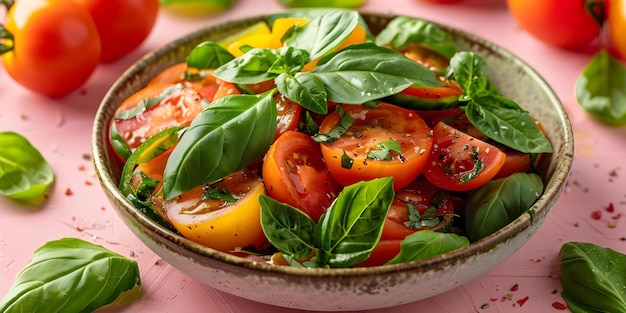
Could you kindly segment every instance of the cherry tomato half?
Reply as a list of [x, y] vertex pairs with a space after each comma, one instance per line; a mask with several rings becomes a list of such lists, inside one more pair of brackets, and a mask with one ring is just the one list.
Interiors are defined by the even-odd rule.
[[[451, 223], [454, 215], [454, 206], [447, 192], [443, 191], [425, 179], [417, 179], [408, 186], [397, 192], [390, 208], [385, 222], [381, 240], [392, 240], [396, 239], [401, 240], [407, 236], [417, 231], [424, 230], [437, 230], [442, 228]], [[411, 212], [414, 208], [417, 212]]]
[[12, 39], [0, 39], [4, 45], [13, 48], [1, 55], [6, 72], [17, 82], [26, 88], [40, 94], [53, 97], [62, 97], [77, 89], [86, 82], [93, 72], [99, 62], [101, 51], [101, 44], [96, 26], [87, 9], [78, 4], [71, 1], [59, 0], [42, 0], [38, 1], [18, 1], [13, 4], [7, 13], [6, 20], [4, 25], [7, 31], [12, 35]]
[[322, 158], [319, 146], [309, 135], [294, 131], [287, 131], [280, 136], [270, 147], [264, 159], [262, 171], [262, 176], [269, 196], [280, 202], [286, 203], [305, 212], [316, 222], [340, 192], [342, 188], [331, 175]]
[[[202, 109], [202, 98], [196, 91], [191, 88], [180, 85], [168, 84], [155, 84], [150, 85], [134, 94], [123, 102], [117, 110], [114, 119], [115, 127], [117, 131], [126, 142], [128, 146], [131, 150], [136, 148], [148, 138], [170, 127], [189, 125], [193, 119]], [[151, 101], [153, 105], [150, 106]]]
[[245, 170], [230, 175], [215, 183], [197, 187], [171, 200], [163, 201], [162, 194], [157, 191], [161, 189], [163, 178], [163, 172], [168, 158], [172, 150], [166, 152], [145, 163], [140, 164], [135, 168], [131, 183], [135, 188], [140, 185], [142, 180], [148, 177], [159, 182], [151, 199], [155, 211], [159, 212], [179, 233], [190, 240], [214, 249], [226, 252], [232, 252], [237, 249], [264, 244], [266, 239], [260, 224], [260, 205], [258, 201], [259, 195], [265, 194], [263, 184], [260, 178]]
[[423, 172], [424, 176], [437, 187], [447, 190], [456, 191], [466, 191], [478, 188], [493, 178], [504, 164], [506, 156], [500, 149], [486, 142], [470, 136], [440, 121], [433, 130], [433, 148], [429, 156], [428, 162]]
[[121, 58], [135, 49], [148, 37], [155, 23], [159, 8], [159, 0], [72, 0], [87, 8], [91, 15], [94, 21], [98, 31], [102, 46], [102, 52], [100, 58], [102, 62], [110, 62]]
[[600, 30], [599, 24], [587, 8], [585, 0], [507, 0], [509, 11], [520, 27], [536, 38], [544, 42], [558, 47], [571, 48], [578, 47], [589, 43], [598, 37]]
[[[417, 178], [426, 164], [432, 145], [432, 135], [431, 130], [420, 116], [414, 111], [401, 108], [390, 104], [383, 103], [375, 108], [355, 105], [342, 105], [344, 112], [354, 118], [354, 122], [341, 137], [331, 142], [325, 142], [321, 144], [324, 159], [332, 174], [339, 183], [345, 186], [361, 181], [390, 176], [394, 178], [394, 190], [400, 190]], [[320, 134], [328, 133], [340, 124], [341, 118], [337, 110], [325, 118], [320, 127]], [[388, 157], [380, 159], [375, 154], [388, 150]], [[400, 152], [387, 148], [389, 143], [399, 146]], [[346, 159], [351, 160], [351, 166], [346, 166]]]
[[[150, 81], [147, 85], [160, 84], [175, 84], [180, 83], [197, 91], [201, 96], [209, 101], [213, 101], [218, 90], [224, 82], [223, 82], [212, 75], [212, 71], [208, 70], [199, 71], [194, 69], [188, 72], [188, 68], [186, 63], [178, 63], [167, 68], [161, 72]], [[227, 89], [221, 88], [220, 96], [230, 94], [241, 93], [234, 85], [229, 83]]]

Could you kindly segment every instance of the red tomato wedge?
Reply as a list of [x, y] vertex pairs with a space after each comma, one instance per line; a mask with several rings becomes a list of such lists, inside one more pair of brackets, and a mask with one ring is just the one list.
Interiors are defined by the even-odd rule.
[[466, 134], [440, 121], [433, 130], [433, 148], [430, 154], [429, 159], [423, 174], [431, 183], [440, 188], [453, 191], [466, 191], [478, 188], [493, 178], [504, 164], [506, 157], [505, 153], [495, 146]]
[[301, 106], [297, 103], [293, 101], [288, 99], [280, 93], [275, 93], [274, 99], [276, 103], [278, 115], [277, 116], [277, 127], [275, 137], [278, 138], [282, 134], [287, 131], [291, 130], [295, 130], [298, 128], [299, 118], [300, 118]]
[[[381, 240], [402, 240], [407, 236], [417, 231], [424, 230], [437, 230], [442, 228], [452, 222], [454, 211], [454, 207], [453, 202], [446, 193], [441, 191], [440, 189], [424, 179], [418, 179], [408, 186], [397, 192], [393, 202], [390, 208], [385, 222]], [[418, 216], [411, 212], [413, 208], [420, 214]]]
[[[394, 190], [399, 190], [405, 187], [419, 176], [426, 164], [432, 145], [432, 135], [431, 130], [420, 116], [414, 111], [384, 103], [375, 108], [355, 105], [342, 105], [344, 112], [354, 118], [354, 122], [341, 137], [331, 142], [326, 142], [321, 144], [323, 156], [330, 171], [337, 181], [344, 186], [381, 177], [394, 177]], [[320, 127], [320, 134], [328, 133], [340, 124], [340, 114], [336, 111], [325, 118]], [[385, 159], [377, 159], [371, 155], [386, 149], [386, 143], [397, 144], [401, 151], [389, 151], [389, 157]], [[352, 160], [352, 166], [348, 168], [345, 164], [346, 157]]]
[[116, 130], [127, 144], [130, 149], [135, 149], [148, 138], [170, 127], [189, 125], [193, 119], [202, 109], [202, 97], [192, 88], [171, 84], [155, 84], [150, 85], [136, 93], [123, 102], [116, 112], [114, 120]]
[[276, 200], [290, 205], [301, 210], [309, 215], [313, 220], [317, 221], [330, 205], [342, 188], [331, 175], [322, 158], [319, 146], [309, 135], [294, 131], [287, 131], [280, 136], [270, 147], [264, 159], [262, 170], [262, 176], [269, 196]]

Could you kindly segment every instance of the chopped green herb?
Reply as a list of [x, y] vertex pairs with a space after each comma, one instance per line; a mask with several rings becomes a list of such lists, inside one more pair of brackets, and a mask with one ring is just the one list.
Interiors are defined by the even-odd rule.
[[391, 139], [392, 140], [387, 140], [379, 143], [375, 146], [379, 149], [375, 150], [369, 152], [367, 156], [368, 159], [379, 160], [392, 160], [391, 153], [392, 151], [402, 155], [402, 150], [399, 143], [395, 140]]
[[318, 134], [313, 136], [313, 139], [317, 142], [331, 142], [339, 138], [351, 127], [354, 122], [354, 118], [349, 115], [345, 113], [341, 106], [338, 105], [336, 109], [339, 115], [340, 119], [339, 124], [328, 133], [324, 134]]
[[348, 154], [344, 151], [341, 158], [341, 167], [347, 169], [351, 169], [353, 165], [354, 161]]

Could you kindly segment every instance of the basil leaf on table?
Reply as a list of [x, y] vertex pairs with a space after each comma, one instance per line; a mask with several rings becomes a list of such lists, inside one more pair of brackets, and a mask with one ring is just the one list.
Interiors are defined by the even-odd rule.
[[425, 47], [448, 59], [450, 59], [457, 51], [456, 45], [450, 35], [435, 24], [428, 21], [407, 17], [402, 16], [394, 18], [385, 27], [376, 37], [375, 41], [378, 46], [390, 46], [397, 50], [402, 50], [411, 44], [417, 44]]
[[466, 220], [465, 225], [469, 239], [473, 242], [488, 236], [507, 225], [529, 209], [540, 196], [543, 192], [543, 183], [540, 176], [534, 173], [523, 173], [519, 172], [504, 178], [496, 179], [489, 182], [471, 193], [468, 198], [465, 205], [465, 216]]
[[385, 264], [396, 264], [419, 260], [442, 254], [469, 245], [470, 241], [466, 237], [457, 235], [453, 233], [446, 233], [429, 230], [421, 230], [407, 236], [401, 243], [401, 249], [399, 254]]
[[5, 313], [22, 312], [36, 313], [41, 312], [90, 312], [114, 302], [126, 292], [136, 289], [140, 284], [140, 277], [137, 262], [124, 257], [105, 248], [76, 238], [65, 238], [48, 242], [36, 250], [32, 259], [18, 274], [10, 290], [0, 302], [0, 311]]
[[563, 289], [562, 296], [573, 313], [606, 312], [626, 312], [626, 255], [611, 249], [601, 247], [591, 243], [575, 242], [568, 242], [562, 246], [559, 253], [561, 270], [560, 281]]
[[314, 259], [316, 263], [335, 267], [349, 267], [367, 259], [380, 238], [386, 216], [395, 194], [393, 188], [393, 178], [385, 177], [346, 186], [325, 214], [321, 217], [316, 230], [320, 246]]
[[214, 181], [234, 172], [243, 169], [253, 161], [263, 155], [273, 141], [277, 125], [277, 109], [273, 97], [275, 90], [256, 95], [235, 95], [221, 98], [213, 102], [195, 117], [172, 152], [165, 166], [163, 188], [165, 200], [168, 200], [198, 186]]
[[608, 54], [607, 50], [602, 50], [595, 55], [587, 65], [576, 81], [575, 92], [577, 101], [585, 111], [600, 121], [609, 125], [618, 126], [626, 125], [626, 68], [622, 62]]
[[350, 104], [358, 104], [382, 98], [399, 92], [412, 85], [423, 87], [431, 87], [442, 86], [434, 73], [418, 63], [393, 50], [381, 47], [373, 43], [352, 45], [323, 57], [310, 73], [318, 77], [326, 86], [329, 101]]
[[359, 15], [358, 11], [344, 10], [338, 10], [336, 11], [331, 11], [326, 14], [318, 16], [312, 19], [283, 42], [287, 46], [305, 50], [309, 52], [312, 61], [328, 53], [336, 48], [348, 38], [358, 23]]
[[229, 52], [217, 43], [210, 41], [205, 41], [195, 46], [186, 58], [187, 67], [198, 69], [215, 69], [231, 61], [235, 57]]
[[14, 132], [0, 132], [0, 169], [0, 194], [12, 199], [21, 200], [31, 200], [36, 199], [44, 195], [55, 180], [54, 172], [48, 163], [41, 154], [26, 138], [19, 134]]

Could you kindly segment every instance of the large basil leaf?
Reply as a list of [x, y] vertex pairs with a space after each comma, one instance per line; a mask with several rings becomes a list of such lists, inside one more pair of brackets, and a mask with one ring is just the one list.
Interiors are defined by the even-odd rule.
[[304, 260], [310, 256], [314, 248], [314, 237], [316, 224], [307, 214], [295, 208], [266, 196], [262, 195], [258, 198], [261, 206], [261, 223], [264, 233], [271, 244], [282, 253], [298, 260]]
[[40, 197], [44, 195], [50, 186], [54, 183], [55, 177], [53, 170], [41, 154], [26, 138], [19, 134], [14, 132], [0, 132], [0, 167], [0, 194], [13, 199], [24, 200], [32, 200]]
[[231, 61], [235, 57], [230, 52], [215, 42], [209, 41], [205, 41], [197, 45], [187, 56], [186, 61], [188, 67], [198, 69], [215, 69]]
[[401, 243], [401, 252], [386, 264], [396, 264], [423, 259], [442, 254], [469, 245], [469, 241], [468, 238], [451, 233], [445, 233], [428, 230], [421, 230], [423, 231], [418, 231], [406, 237]]
[[286, 46], [303, 49], [309, 52], [311, 60], [316, 59], [328, 53], [338, 47], [347, 38], [348, 38], [358, 23], [359, 15], [357, 11], [345, 10], [339, 10], [335, 11], [330, 11], [325, 14], [315, 17], [299, 29], [290, 37], [285, 42]]
[[22, 312], [36, 313], [41, 312], [91, 312], [99, 308], [112, 303], [125, 292], [138, 288], [140, 282], [139, 269], [136, 261], [128, 259], [101, 246], [92, 244], [76, 238], [65, 238], [48, 242], [36, 250], [32, 259], [18, 274], [11, 288], [0, 303], [0, 311], [5, 313]]
[[321, 114], [327, 114], [328, 112], [326, 87], [321, 80], [311, 73], [306, 72], [304, 73], [298, 73], [294, 76], [284, 73], [278, 76], [275, 80], [278, 91], [287, 98], [301, 105], [310, 111]]
[[465, 204], [466, 231], [470, 240], [473, 242], [485, 237], [493, 233], [507, 225], [529, 209], [543, 192], [543, 184], [540, 176], [534, 173], [516, 173], [507, 177], [494, 180], [489, 182], [470, 194]]
[[576, 81], [575, 91], [577, 101], [585, 111], [602, 122], [611, 125], [620, 126], [626, 124], [626, 82], [626, 67], [617, 59], [608, 54], [604, 49], [595, 55], [587, 65]]
[[319, 240], [319, 249], [315, 258], [318, 264], [334, 267], [350, 267], [368, 258], [373, 248], [379, 241], [388, 210], [394, 197], [393, 179], [389, 177], [384, 177], [365, 182], [361, 182], [345, 187], [338, 197], [319, 221], [316, 232]]
[[279, 49], [275, 49], [253, 48], [241, 56], [215, 69], [213, 75], [223, 80], [237, 84], [253, 84], [272, 79], [282, 73], [294, 73], [300, 70], [310, 60], [308, 52], [304, 50], [291, 47], [284, 47]]
[[352, 45], [322, 58], [311, 72], [325, 83], [328, 95], [328, 100], [339, 103], [358, 104], [388, 96], [399, 92], [412, 85], [422, 87], [433, 87], [442, 85], [434, 73], [418, 63], [393, 50], [378, 46], [373, 43], [364, 44]]
[[529, 153], [551, 153], [553, 150], [550, 143], [535, 122], [532, 117], [515, 102], [502, 96], [487, 93], [473, 97], [467, 104], [465, 108], [465, 112], [469, 121], [478, 129], [490, 138], [509, 147], [522, 152]]
[[399, 16], [390, 21], [380, 33], [376, 37], [375, 41], [378, 46], [390, 46], [397, 50], [402, 50], [410, 44], [417, 44], [425, 47], [449, 59], [457, 52], [456, 46], [451, 36], [445, 31], [433, 23], [423, 20], [409, 17]]
[[244, 168], [253, 161], [263, 155], [273, 141], [277, 125], [277, 111], [273, 96], [274, 90], [256, 95], [235, 95], [221, 98], [213, 102], [194, 119], [168, 159], [164, 172], [164, 180], [163, 187], [165, 199], [170, 199], [196, 187], [221, 178], [227, 175]]
[[563, 290], [562, 296], [573, 313], [608, 312], [626, 312], [626, 255], [611, 249], [600, 247], [594, 244], [579, 242], [567, 242], [560, 249], [560, 258], [561, 274], [560, 279]]

